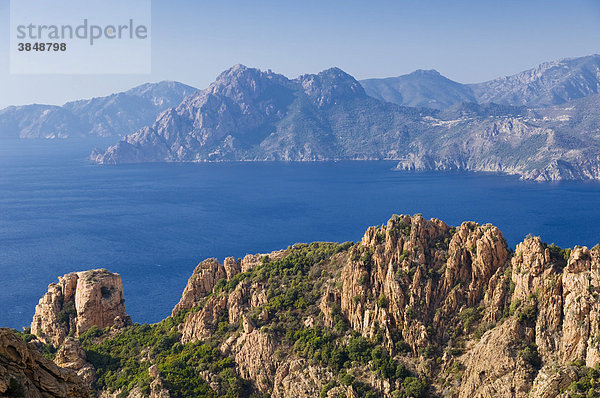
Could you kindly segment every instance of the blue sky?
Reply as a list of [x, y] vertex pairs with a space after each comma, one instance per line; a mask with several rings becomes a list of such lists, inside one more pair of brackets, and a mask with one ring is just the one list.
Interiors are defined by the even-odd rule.
[[527, 69], [547, 60], [600, 53], [600, 0], [535, 0], [471, 1], [425, 0], [317, 1], [243, 1], [239, 0], [217, 1], [177, 0], [152, 2], [152, 75], [10, 75], [8, 55], [9, 35], [9, 0], [0, 0], [0, 108], [12, 104], [41, 103], [61, 104], [69, 100], [104, 95], [129, 88], [148, 81], [176, 80], [201, 88], [206, 87], [220, 72], [237, 63], [267, 69], [292, 77], [305, 73], [314, 73], [335, 65], [358, 78], [397, 76], [418, 69], [436, 69], [449, 78], [466, 83], [483, 81]]

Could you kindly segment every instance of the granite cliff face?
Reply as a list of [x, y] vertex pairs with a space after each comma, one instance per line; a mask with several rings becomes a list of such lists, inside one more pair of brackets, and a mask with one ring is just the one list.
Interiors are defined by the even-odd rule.
[[[426, 221], [420, 215], [413, 218], [406, 216], [393, 219], [383, 228], [370, 228], [359, 245], [350, 254], [355, 261], [349, 261], [342, 270], [342, 288], [339, 294], [342, 313], [346, 315], [352, 328], [371, 338], [384, 327], [384, 344], [391, 348], [394, 344], [393, 333], [400, 333], [415, 353], [429, 344], [448, 340], [448, 333], [461, 308], [476, 306], [481, 300], [489, 279], [507, 261], [509, 254], [504, 239], [499, 231], [491, 225], [480, 226], [473, 223], [465, 223], [453, 231], [444, 223], [438, 220]], [[385, 297], [385, 307], [367, 297]]]
[[74, 371], [61, 368], [43, 356], [34, 345], [27, 343], [19, 336], [7, 328], [0, 328], [0, 397], [22, 397], [41, 398], [50, 397], [73, 398], [89, 398], [91, 392], [84, 382], [77, 375]]
[[[579, 377], [576, 366], [596, 367], [600, 363], [598, 317], [600, 309], [596, 298], [598, 290], [598, 273], [600, 265], [600, 246], [590, 250], [584, 247], [577, 247], [572, 251], [561, 252], [545, 245], [537, 238], [529, 238], [517, 246], [509, 267], [494, 276], [494, 289], [488, 290], [485, 301], [487, 310], [485, 317], [495, 323], [502, 312], [500, 303], [510, 300], [509, 315], [510, 322], [505, 322], [486, 333], [466, 358], [466, 368], [459, 396], [482, 396], [510, 394], [514, 396], [555, 397], [560, 389], [564, 390]], [[527, 369], [526, 365], [533, 365], [534, 371]]]
[[[543, 243], [539, 237], [528, 237], [511, 251], [495, 226], [466, 222], [455, 228], [435, 219], [403, 215], [393, 217], [383, 226], [369, 228], [360, 242], [297, 244], [269, 254], [248, 255], [242, 259], [206, 260], [198, 264], [171, 316], [157, 324], [78, 331], [79, 340], [63, 336], [54, 362], [75, 371], [102, 396], [159, 397], [231, 395], [235, 396], [360, 397], [571, 397], [600, 395], [600, 247], [564, 249]], [[41, 300], [34, 323], [69, 288], [67, 275]], [[95, 294], [83, 294], [77, 308], [91, 308]], [[63, 335], [47, 327], [40, 337], [53, 342], [49, 337]], [[90, 324], [73, 319], [70, 325]], [[111, 325], [95, 323], [101, 328]]]
[[35, 312], [31, 326], [32, 333], [36, 335], [40, 341], [59, 347], [69, 335], [78, 336], [93, 326], [100, 328], [111, 326], [123, 327], [131, 323], [130, 317], [125, 312], [123, 288], [120, 275], [103, 270], [93, 270], [89, 271], [72, 273], [59, 277], [59, 282], [50, 284], [47, 292], [40, 300]]

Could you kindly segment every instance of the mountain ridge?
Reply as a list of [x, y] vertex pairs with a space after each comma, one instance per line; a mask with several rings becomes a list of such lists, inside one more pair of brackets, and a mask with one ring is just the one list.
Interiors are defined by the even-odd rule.
[[[383, 129], [389, 126], [418, 122], [419, 110], [380, 102], [366, 95], [363, 88], [354, 78], [337, 68], [332, 68], [315, 75], [303, 75], [295, 79], [289, 79], [282, 75], [242, 66], [234, 66], [222, 74], [207, 89], [186, 98], [179, 106], [161, 114], [153, 126], [145, 128], [129, 136], [103, 154], [95, 154], [98, 163], [119, 163], [125, 161], [157, 161], [250, 160], [322, 160], [342, 158], [348, 151], [353, 158], [379, 158], [389, 156], [383, 153], [365, 155], [356, 150], [355, 146], [361, 139], [373, 142], [384, 141], [388, 154], [401, 151], [402, 143], [395, 139], [401, 134], [385, 135]], [[365, 126], [371, 127], [364, 138]], [[377, 125], [377, 120], [384, 121], [382, 126]]]
[[[222, 73], [207, 89], [189, 96], [178, 106], [162, 113], [152, 125], [130, 135], [106, 150], [93, 152], [90, 159], [99, 164], [154, 162], [375, 160], [399, 160], [399, 170], [458, 170], [496, 172], [517, 175], [524, 179], [541, 181], [562, 180], [600, 180], [600, 138], [597, 133], [590, 134], [600, 121], [600, 116], [593, 111], [594, 95], [551, 107], [536, 108], [488, 103], [461, 102], [442, 110], [401, 106], [371, 97], [358, 81], [338, 68], [331, 68], [320, 73], [291, 79], [279, 74], [237, 65]], [[571, 108], [579, 110], [577, 118], [573, 118]], [[430, 75], [439, 75], [434, 72], [423, 72]]]
[[594, 54], [590, 56], [567, 58], [544, 62], [533, 68], [511, 75], [499, 77], [485, 82], [465, 84], [448, 79], [435, 70], [417, 70], [412, 73], [395, 77], [361, 80], [361, 83], [372, 97], [401, 105], [414, 106], [427, 106], [437, 109], [443, 109], [463, 102], [496, 103], [504, 105], [536, 107], [545, 107], [562, 104], [573, 100], [600, 93], [600, 55]]
[[513, 105], [525, 105], [531, 107], [542, 107], [562, 104], [580, 98], [600, 93], [600, 55], [594, 54], [589, 56], [573, 58], [564, 58], [557, 60], [545, 62], [534, 68], [509, 76], [502, 77], [486, 82], [469, 85], [480, 102], [494, 102]]

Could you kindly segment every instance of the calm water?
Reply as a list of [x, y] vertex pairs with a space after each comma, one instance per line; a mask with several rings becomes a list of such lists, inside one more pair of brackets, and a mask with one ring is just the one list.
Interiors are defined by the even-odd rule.
[[89, 144], [57, 142], [2, 142], [0, 151], [0, 325], [18, 328], [29, 324], [38, 300], [58, 275], [100, 266], [121, 274], [124, 280], [127, 310], [135, 322], [155, 322], [167, 316], [178, 300], [189, 276], [197, 263], [206, 257], [242, 256], [247, 253], [264, 252], [286, 247], [294, 242], [359, 240], [367, 226], [385, 223], [393, 213], [422, 213], [426, 217], [438, 217], [454, 226], [465, 220], [494, 223], [501, 229], [512, 248], [528, 233], [541, 235], [544, 240], [566, 247], [578, 244], [592, 246], [600, 241], [600, 183], [541, 184], [520, 182], [513, 177], [456, 173], [408, 173], [391, 171], [391, 162], [351, 162], [304, 164], [269, 163], [189, 164], [152, 164], [117, 166], [93, 166], [84, 159], [90, 151]]

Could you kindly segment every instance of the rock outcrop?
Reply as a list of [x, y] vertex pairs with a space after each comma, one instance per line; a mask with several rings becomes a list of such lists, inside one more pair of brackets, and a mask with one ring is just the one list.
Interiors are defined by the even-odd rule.
[[[467, 221], [454, 228], [437, 219], [403, 215], [392, 217], [385, 225], [368, 229], [360, 242], [298, 244], [271, 254], [248, 255], [244, 259], [204, 260], [195, 269], [172, 316], [158, 325], [134, 325], [125, 332], [115, 329], [94, 338], [126, 353], [139, 352], [139, 361], [149, 361], [147, 384], [112, 389], [130, 397], [147, 396], [165, 398], [182, 393], [183, 374], [201, 379], [206, 385], [194, 385], [198, 390], [211, 389], [220, 394], [268, 394], [274, 397], [361, 397], [370, 395], [386, 397], [465, 397], [564, 398], [569, 391], [598, 397], [600, 386], [600, 247], [564, 249], [543, 243], [539, 237], [528, 237], [511, 252], [497, 227]], [[101, 287], [115, 286], [114, 295], [123, 297], [114, 283], [116, 275], [98, 271], [65, 275], [40, 302], [34, 321], [45, 332], [38, 334], [52, 344], [62, 343], [54, 362], [77, 371], [89, 386], [94, 373], [79, 342], [69, 336], [104, 320], [88, 315], [92, 308], [110, 313], [113, 323], [127, 315], [105, 309], [117, 307], [110, 297], [98, 298]], [[43, 319], [59, 319], [58, 315], [71, 300], [76, 310], [65, 329], [55, 323], [42, 323]], [[97, 360], [98, 375], [106, 374], [103, 360], [90, 355], [90, 361]], [[154, 341], [154, 346], [138, 346], [141, 341]]]
[[190, 309], [209, 294], [220, 280], [230, 280], [236, 275], [241, 272], [246, 272], [258, 265], [260, 265], [264, 258], [272, 260], [276, 260], [286, 256], [287, 250], [281, 250], [266, 254], [247, 255], [242, 259], [235, 259], [232, 257], [227, 257], [223, 264], [213, 258], [205, 260], [196, 267], [186, 286], [179, 302], [173, 309], [172, 314], [174, 316], [181, 311]]
[[86, 385], [91, 387], [93, 382], [95, 381], [95, 369], [93, 365], [87, 362], [85, 353], [80, 342], [72, 337], [67, 337], [58, 350], [54, 359], [54, 363], [63, 368], [75, 370]]
[[[524, 374], [523, 365], [529, 360], [529, 373], [537, 377], [521, 378], [519, 391], [513, 389], [513, 396], [531, 396], [556, 397], [556, 393], [549, 393], [553, 386], [559, 385], [564, 388], [578, 377], [570, 367], [574, 363], [582, 363], [589, 367], [597, 366], [600, 362], [598, 347], [599, 333], [600, 305], [596, 297], [600, 288], [598, 277], [600, 269], [600, 247], [590, 250], [584, 247], [577, 247], [572, 251], [547, 246], [537, 237], [529, 237], [517, 246], [510, 265], [498, 279], [497, 286], [501, 288], [488, 291], [486, 311], [489, 320], [498, 316], [498, 303], [511, 303], [503, 309], [509, 319], [486, 334], [468, 356], [466, 371], [468, 383], [463, 385], [462, 396], [469, 396], [475, 391], [481, 391], [493, 385], [507, 385], [503, 377], [509, 377], [512, 381], [519, 374]], [[501, 375], [497, 369], [502, 353], [510, 353], [514, 361], [512, 365], [506, 363]], [[507, 324], [514, 325], [518, 325], [507, 332], [502, 332]], [[482, 345], [487, 343], [488, 351]], [[487, 356], [488, 360], [481, 360]]]
[[170, 398], [170, 394], [168, 390], [164, 387], [164, 381], [160, 374], [156, 365], [152, 365], [148, 370], [149, 376], [153, 379], [150, 385], [150, 394], [149, 398]]
[[40, 300], [35, 312], [31, 326], [31, 330], [42, 342], [59, 347], [69, 335], [77, 336], [94, 326], [102, 329], [114, 325], [120, 327], [130, 324], [131, 320], [125, 311], [123, 288], [120, 275], [102, 269], [72, 273], [59, 277], [59, 282], [50, 284], [47, 292]]
[[[316, 397], [327, 383], [336, 377], [330, 369], [311, 364], [302, 359], [296, 359], [285, 363], [278, 367], [274, 380], [274, 384], [272, 398], [300, 397]], [[346, 387], [340, 387], [334, 391], [330, 391], [327, 396], [336, 397], [341, 394], [347, 397], [350, 389]]]
[[76, 398], [89, 398], [91, 392], [85, 382], [73, 371], [69, 369], [63, 369], [44, 357], [34, 345], [26, 343], [22, 338], [9, 329], [0, 327], [0, 397], [17, 397], [38, 398], [53, 397]]
[[523, 344], [531, 340], [531, 332], [521, 326], [516, 319], [510, 319], [483, 336], [481, 340], [472, 348], [466, 359], [466, 369], [462, 377], [459, 398], [482, 397], [527, 397], [533, 381], [531, 366], [524, 361], [518, 354]]
[[410, 344], [415, 352], [432, 342], [442, 342], [448, 339], [449, 327], [464, 306], [471, 307], [477, 305], [482, 298], [491, 276], [508, 261], [509, 255], [505, 240], [498, 229], [490, 225], [480, 226], [474, 223], [463, 223], [458, 229], [452, 229], [440, 220], [427, 221], [418, 215], [414, 217], [399, 216], [390, 220], [386, 226], [379, 228], [372, 227], [368, 229], [360, 245], [355, 246], [350, 254], [352, 259], [342, 268], [340, 299], [342, 313], [346, 315], [353, 329], [372, 338], [383, 326], [387, 343], [392, 348], [392, 334], [400, 332], [405, 341]]

